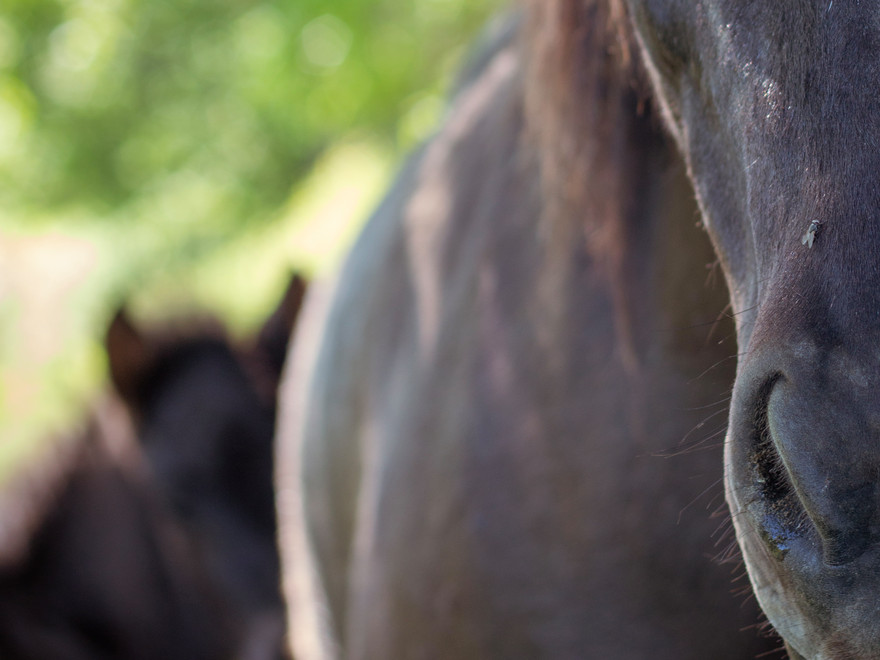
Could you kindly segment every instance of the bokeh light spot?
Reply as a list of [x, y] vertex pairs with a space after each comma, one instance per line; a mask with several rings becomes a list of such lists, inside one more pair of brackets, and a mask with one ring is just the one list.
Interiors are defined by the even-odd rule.
[[316, 67], [327, 69], [339, 67], [345, 60], [352, 45], [352, 33], [345, 23], [329, 13], [310, 21], [302, 30], [301, 39], [303, 51], [309, 62]]

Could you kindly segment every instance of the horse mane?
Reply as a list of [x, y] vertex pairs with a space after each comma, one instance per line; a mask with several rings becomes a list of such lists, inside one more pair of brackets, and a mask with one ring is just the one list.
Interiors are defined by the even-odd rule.
[[623, 0], [526, 0], [526, 19], [523, 37], [526, 54], [525, 102], [528, 131], [536, 146], [541, 167], [546, 220], [567, 239], [571, 237], [572, 224], [586, 230], [588, 246], [594, 256], [606, 261], [619, 250], [625, 238], [625, 211], [618, 202], [627, 199], [625, 173], [634, 148], [639, 148], [645, 122], [653, 123], [644, 78], [637, 62], [635, 40]]
[[611, 297], [623, 363], [630, 374], [637, 374], [640, 362], [635, 321], [639, 305], [639, 272], [644, 266], [639, 247], [651, 209], [645, 206], [646, 194], [656, 176], [656, 167], [673, 153], [652, 103], [646, 77], [638, 57], [636, 41], [624, 0], [526, 0], [526, 19], [523, 32], [525, 63], [525, 111], [527, 136], [534, 146], [541, 174], [542, 202], [541, 226], [551, 254], [570, 254], [573, 245], [583, 245], [591, 258], [597, 275], [606, 279]]

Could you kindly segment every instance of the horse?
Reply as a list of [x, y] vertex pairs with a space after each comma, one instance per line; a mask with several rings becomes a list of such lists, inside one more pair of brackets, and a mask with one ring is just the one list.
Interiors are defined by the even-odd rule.
[[163, 498], [183, 523], [200, 539], [207, 566], [223, 592], [250, 629], [246, 636], [258, 658], [275, 657], [282, 649], [283, 625], [273, 479], [273, 443], [277, 388], [289, 341], [307, 285], [303, 277], [294, 273], [274, 313], [267, 320], [251, 346], [236, 348], [220, 329], [207, 327], [187, 334], [143, 331], [132, 323], [123, 307], [116, 313], [107, 330], [105, 343], [111, 380], [134, 421], [135, 433]]
[[[335, 277], [309, 290], [281, 389], [276, 462], [283, 580], [291, 650], [297, 659], [500, 658], [741, 659], [783, 654], [779, 638], [761, 634], [765, 625], [745, 579], [724, 499], [723, 447], [732, 385], [744, 359], [737, 357], [753, 301], [737, 279], [752, 248], [739, 224], [718, 229], [702, 186], [720, 190], [731, 204], [751, 199], [717, 169], [732, 162], [719, 147], [737, 144], [721, 130], [693, 145], [716, 176], [702, 181], [696, 174], [689, 115], [669, 99], [665, 49], [712, 39], [719, 24], [706, 18], [713, 1], [534, 0], [488, 33], [454, 91], [442, 127], [410, 158]], [[819, 254], [824, 225], [810, 253], [798, 243], [801, 257]], [[714, 90], [712, 78], [703, 78], [699, 92]], [[683, 96], [695, 113], [699, 96]], [[691, 72], [683, 63], [669, 77]]]
[[145, 330], [134, 325], [122, 307], [112, 318], [105, 335], [109, 369], [115, 390], [95, 405], [84, 432], [65, 442], [6, 495], [5, 528], [0, 551], [0, 656], [14, 660], [144, 659], [273, 660], [284, 657], [271, 463], [276, 391], [286, 348], [306, 285], [302, 278], [294, 275], [278, 307], [249, 346], [233, 346], [217, 323], [186, 323], [187, 330]]
[[878, 178], [880, 125], [876, 118], [874, 86], [880, 78], [880, 25], [872, 3], [705, 1], [690, 3], [629, 0], [630, 11], [664, 122], [684, 157], [699, 204], [728, 285], [739, 350], [724, 457], [726, 494], [752, 587], [770, 622], [786, 641], [791, 657], [830, 660], [880, 658], [880, 626], [876, 614], [880, 597], [880, 534], [878, 424], [878, 354], [873, 340], [878, 328], [880, 255], [873, 245], [880, 234]]

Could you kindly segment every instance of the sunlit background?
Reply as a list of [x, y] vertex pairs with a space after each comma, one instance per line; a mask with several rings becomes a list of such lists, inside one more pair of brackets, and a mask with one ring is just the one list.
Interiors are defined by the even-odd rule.
[[237, 336], [247, 336], [270, 310], [293, 268], [318, 275], [336, 264], [405, 153], [432, 131], [443, 112], [445, 92], [472, 39], [503, 0], [3, 0], [0, 4], [0, 482], [57, 433], [76, 424], [88, 402], [105, 383], [105, 361], [100, 341], [109, 316], [123, 300], [138, 319], [149, 321], [204, 310], [220, 316]]

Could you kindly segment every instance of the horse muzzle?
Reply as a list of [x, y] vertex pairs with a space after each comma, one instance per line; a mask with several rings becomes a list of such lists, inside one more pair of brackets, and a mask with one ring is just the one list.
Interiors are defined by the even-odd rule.
[[793, 650], [808, 659], [880, 658], [880, 382], [880, 352], [861, 343], [859, 350], [807, 340], [778, 342], [754, 341], [739, 370], [735, 386], [725, 454], [728, 501], [753, 588], [765, 613]]

